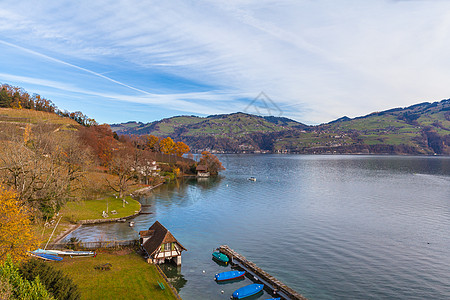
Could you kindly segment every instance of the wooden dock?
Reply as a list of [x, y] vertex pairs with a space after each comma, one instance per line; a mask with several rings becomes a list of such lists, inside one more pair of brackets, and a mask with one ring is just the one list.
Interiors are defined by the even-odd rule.
[[298, 293], [294, 290], [290, 288], [283, 283], [260, 268], [252, 262], [248, 260], [243, 256], [233, 250], [226, 245], [222, 245], [217, 249], [222, 253], [228, 256], [232, 264], [237, 264], [260, 281], [264, 283], [266, 288], [268, 288], [272, 291], [273, 295], [277, 295], [277, 297], [282, 297], [282, 299], [306, 300], [308, 299]]

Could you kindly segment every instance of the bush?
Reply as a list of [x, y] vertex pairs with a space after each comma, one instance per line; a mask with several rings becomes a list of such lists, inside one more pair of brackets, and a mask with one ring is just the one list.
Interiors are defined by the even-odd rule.
[[76, 284], [70, 278], [65, 275], [59, 270], [54, 269], [52, 266], [41, 261], [36, 259], [30, 259], [21, 265], [20, 270], [25, 279], [30, 280], [39, 277], [42, 283], [47, 289], [54, 297], [56, 299], [62, 300], [64, 299], [71, 300], [80, 299], [80, 293]]
[[4, 300], [10, 299], [33, 300], [52, 300], [53, 298], [46, 289], [39, 279], [39, 277], [31, 278], [34, 280], [27, 280], [22, 277], [18, 268], [12, 261], [9, 255], [7, 259], [3, 264], [0, 265], [0, 280], [1, 286], [0, 291], [0, 295]]

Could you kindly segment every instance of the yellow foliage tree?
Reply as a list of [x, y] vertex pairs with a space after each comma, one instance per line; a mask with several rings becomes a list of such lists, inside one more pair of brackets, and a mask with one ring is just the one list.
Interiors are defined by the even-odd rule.
[[22, 205], [19, 201], [16, 193], [7, 189], [0, 184], [0, 261], [4, 261], [9, 253], [13, 260], [21, 260], [27, 256], [27, 251], [34, 250], [38, 246], [38, 242], [33, 232], [30, 218], [31, 216], [28, 208]]
[[170, 137], [168, 137], [166, 138], [161, 140], [160, 143], [160, 151], [165, 154], [172, 154], [174, 153], [176, 144], [175, 143]]
[[151, 150], [149, 151], [159, 152], [159, 150], [160, 138], [153, 135], [147, 135], [146, 138], [146, 149]]
[[23, 136], [24, 144], [26, 145], [31, 138], [32, 133], [31, 129], [31, 125], [29, 124], [27, 124], [25, 128]]

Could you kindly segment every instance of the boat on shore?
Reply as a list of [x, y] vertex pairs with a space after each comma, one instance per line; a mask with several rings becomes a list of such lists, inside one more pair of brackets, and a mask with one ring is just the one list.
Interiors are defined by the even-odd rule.
[[59, 255], [79, 256], [95, 256], [96, 254], [96, 252], [92, 251], [85, 251], [65, 250], [51, 250], [53, 249], [47, 250], [42, 249], [38, 249], [36, 250], [31, 252], [31, 253], [36, 254], [45, 254], [58, 256]]
[[228, 256], [227, 256], [224, 254], [220, 252], [214, 252], [212, 253], [213, 259], [214, 259], [222, 263], [227, 264], [228, 264], [229, 260]]
[[244, 271], [229, 271], [225, 272], [222, 272], [215, 275], [215, 280], [219, 282], [220, 281], [227, 281], [234, 280], [238, 279], [243, 278], [246, 272]]
[[49, 250], [56, 253], [59, 255], [79, 256], [96, 256], [96, 252], [92, 251], [84, 251], [66, 250]]
[[263, 284], [251, 284], [246, 286], [245, 286], [236, 290], [232, 295], [232, 298], [235, 299], [242, 299], [257, 294], [263, 290], [264, 286]]
[[62, 261], [63, 259], [64, 258], [56, 255], [50, 254], [40, 253], [28, 252], [34, 257], [39, 258], [44, 260], [53, 261]]

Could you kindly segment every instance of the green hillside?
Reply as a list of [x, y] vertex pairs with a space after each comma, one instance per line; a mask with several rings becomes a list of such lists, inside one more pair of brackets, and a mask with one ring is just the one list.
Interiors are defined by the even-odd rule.
[[318, 153], [353, 153], [357, 152], [370, 153], [445, 154], [450, 154], [450, 100], [444, 100], [440, 102], [418, 104], [405, 108], [399, 108], [381, 112], [377, 112], [361, 117], [334, 122], [313, 127], [307, 133], [298, 133], [291, 137], [282, 139], [276, 146], [276, 150], [288, 149], [295, 152]]
[[272, 136], [281, 136], [307, 126], [303, 124], [287, 118], [267, 117], [256, 116], [244, 113], [232, 113], [234, 114], [215, 115], [206, 117], [186, 116], [179, 116], [165, 119], [146, 124], [131, 122], [120, 124], [114, 124], [110, 127], [119, 134], [149, 134], [161, 137], [169, 136], [176, 140], [182, 141], [186, 143], [193, 149], [200, 150], [209, 149], [226, 152], [257, 151], [264, 150], [271, 151], [273, 146], [273, 140]]
[[193, 149], [200, 151], [206, 149], [214, 150], [220, 152], [261, 152], [320, 153], [376, 153], [399, 154], [450, 154], [450, 100], [444, 100], [439, 102], [418, 104], [404, 108], [397, 108], [351, 119], [347, 117], [343, 117], [335, 121], [317, 126], [308, 126], [287, 118], [273, 117], [263, 117], [242, 113], [238, 113], [209, 116], [204, 118], [192, 116], [180, 116], [161, 120], [146, 124], [133, 122], [112, 125], [113, 130], [121, 134], [149, 134], [163, 137], [168, 136], [186, 143]]

